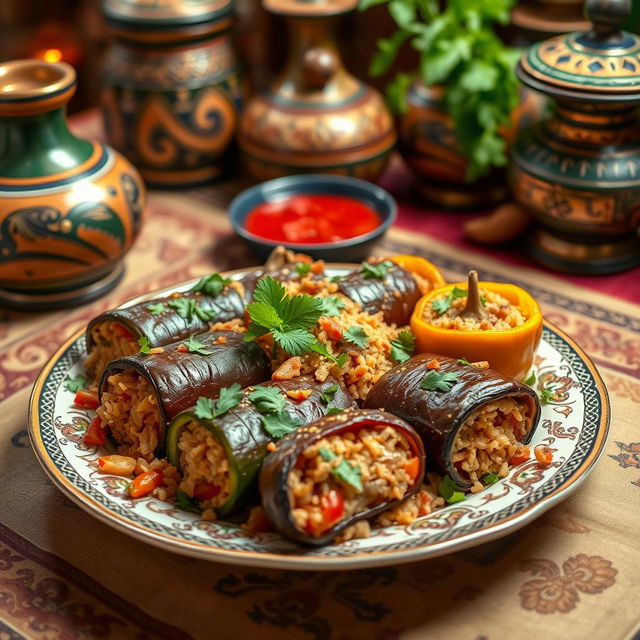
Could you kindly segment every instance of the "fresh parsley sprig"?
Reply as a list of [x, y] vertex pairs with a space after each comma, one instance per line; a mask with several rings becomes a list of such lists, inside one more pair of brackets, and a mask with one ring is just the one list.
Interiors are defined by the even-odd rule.
[[341, 369], [347, 360], [349, 356], [346, 352], [341, 354], [337, 357], [330, 353], [324, 344], [316, 341], [309, 346], [308, 350], [319, 354], [327, 358], [333, 362]]
[[258, 412], [264, 413], [283, 411], [286, 406], [286, 400], [281, 392], [278, 388], [274, 387], [258, 386], [252, 392], [248, 394], [248, 397]]
[[323, 390], [320, 393], [322, 401], [328, 404], [332, 401], [335, 395], [339, 388], [337, 384], [334, 384]]
[[66, 377], [65, 388], [69, 391], [74, 393], [79, 391], [85, 389], [87, 385], [87, 380], [83, 375], [78, 375], [73, 378], [69, 376]]
[[365, 348], [369, 342], [369, 338], [367, 334], [362, 327], [354, 326], [349, 328], [343, 332], [343, 337], [345, 341], [350, 342], [356, 345], [361, 348]]
[[421, 389], [425, 390], [443, 392], [447, 392], [458, 382], [458, 378], [456, 374], [451, 372], [440, 372], [433, 370], [428, 373], [423, 380], [420, 386]]
[[176, 495], [176, 499], [175, 506], [179, 509], [185, 511], [196, 513], [201, 513], [201, 509], [198, 507], [197, 502], [194, 498], [189, 497], [182, 489], [178, 489]]
[[295, 269], [298, 275], [302, 278], [305, 276], [310, 272], [312, 265], [311, 263], [296, 263], [295, 268]]
[[[362, 478], [362, 469], [357, 465], [353, 465], [343, 458], [337, 466], [332, 466], [331, 472], [339, 481], [352, 487], [356, 492], [360, 493], [363, 491]], [[323, 460], [327, 462], [333, 462], [338, 456], [326, 448], [320, 448], [319, 453]]]
[[226, 286], [231, 283], [231, 278], [223, 278], [219, 273], [214, 273], [209, 275], [202, 277], [198, 282], [191, 290], [193, 292], [201, 292], [210, 296], [216, 296], [220, 294], [224, 288]]
[[170, 300], [167, 304], [170, 308], [175, 309], [179, 316], [190, 322], [193, 318], [195, 316], [204, 322], [210, 321], [215, 315], [215, 311], [208, 309], [203, 309], [195, 298], [187, 298], [183, 297]]
[[484, 475], [481, 477], [481, 481], [485, 486], [489, 486], [495, 484], [500, 479], [498, 473], [492, 472], [493, 473], [488, 473]]
[[152, 347], [149, 339], [145, 336], [141, 336], [138, 340], [139, 349], [139, 353], [145, 354], [149, 354]]
[[206, 356], [214, 353], [209, 348], [207, 344], [201, 342], [192, 334], [183, 344], [186, 348], [188, 352]]
[[467, 290], [454, 286], [447, 296], [442, 298], [438, 298], [432, 302], [432, 309], [439, 315], [441, 315], [448, 311], [454, 300], [467, 297]]
[[264, 430], [274, 438], [279, 439], [299, 427], [303, 423], [297, 417], [289, 414], [286, 410], [287, 402], [280, 390], [274, 387], [256, 387], [248, 396], [257, 411], [261, 414], [260, 416]]
[[194, 412], [198, 418], [212, 420], [222, 416], [239, 404], [243, 397], [243, 392], [240, 383], [233, 383], [231, 386], [222, 388], [219, 393], [218, 399], [214, 401], [210, 398], [200, 396], [197, 401]]
[[535, 370], [531, 370], [531, 371], [528, 377], [524, 380], [524, 384], [525, 384], [529, 386], [533, 386], [536, 382], [536, 375]]
[[364, 279], [380, 279], [385, 277], [389, 270], [395, 265], [390, 261], [386, 260], [376, 264], [368, 262], [363, 262], [361, 265], [361, 270]]
[[321, 302], [322, 306], [322, 315], [327, 316], [339, 316], [341, 311], [346, 305], [345, 301], [337, 296], [330, 296], [328, 297], [318, 298]]
[[393, 360], [399, 363], [402, 363], [410, 359], [413, 355], [415, 347], [415, 337], [408, 331], [404, 330], [399, 332], [397, 339], [391, 340], [391, 350], [390, 355]]
[[147, 306], [147, 310], [150, 311], [153, 316], [157, 316], [163, 313], [166, 309], [164, 303], [160, 302], [156, 303], [154, 303]]
[[465, 500], [465, 494], [462, 492], [457, 490], [455, 483], [449, 475], [445, 475], [440, 482], [438, 489], [440, 496], [442, 496], [448, 504], [453, 504]]

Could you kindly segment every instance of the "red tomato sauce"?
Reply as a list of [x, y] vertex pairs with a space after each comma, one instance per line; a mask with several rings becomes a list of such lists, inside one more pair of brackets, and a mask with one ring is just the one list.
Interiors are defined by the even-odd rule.
[[279, 202], [266, 202], [252, 209], [245, 220], [244, 227], [251, 233], [262, 238], [275, 241], [304, 244], [329, 243], [344, 240], [368, 233], [376, 229], [382, 222], [380, 215], [374, 210], [358, 200], [348, 197], [328, 195], [299, 195]]

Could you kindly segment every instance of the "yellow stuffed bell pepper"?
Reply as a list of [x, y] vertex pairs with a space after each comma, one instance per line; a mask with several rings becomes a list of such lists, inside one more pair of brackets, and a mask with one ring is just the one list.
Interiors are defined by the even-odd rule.
[[410, 255], [397, 255], [390, 258], [391, 261], [415, 276], [422, 293], [425, 294], [436, 288], [444, 286], [446, 282], [438, 268], [433, 264], [422, 257]]
[[[478, 282], [476, 271], [471, 271], [468, 283], [451, 284], [431, 291], [417, 303], [411, 321], [411, 327], [416, 339], [416, 353], [431, 352], [474, 362], [487, 361], [490, 368], [519, 380], [524, 380], [530, 370], [541, 339], [543, 320], [538, 304], [525, 290], [515, 285], [490, 282]], [[508, 305], [495, 296], [508, 300]], [[505, 327], [512, 321], [516, 326]], [[434, 322], [442, 326], [434, 326]]]

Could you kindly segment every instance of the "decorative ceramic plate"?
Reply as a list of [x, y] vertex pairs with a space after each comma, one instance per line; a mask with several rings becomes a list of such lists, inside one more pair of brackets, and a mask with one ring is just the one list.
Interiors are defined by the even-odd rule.
[[[520, 528], [572, 493], [592, 470], [604, 448], [609, 426], [609, 406], [606, 390], [595, 367], [581, 349], [567, 336], [546, 322], [536, 363], [537, 385], [551, 391], [551, 399], [542, 408], [542, 418], [531, 444], [546, 444], [554, 450], [553, 464], [545, 468], [534, 459], [512, 469], [508, 477], [457, 504], [443, 508], [408, 525], [374, 529], [370, 537], [315, 549], [307, 549], [288, 542], [273, 533], [251, 534], [232, 522], [204, 522], [195, 514], [182, 511], [153, 498], [129, 499], [124, 491], [128, 481], [120, 477], [100, 474], [91, 463], [101, 454], [82, 444], [83, 433], [94, 414], [73, 406], [74, 394], [65, 388], [65, 381], [82, 373], [86, 353], [84, 332], [75, 334], [53, 355], [36, 382], [30, 401], [30, 438], [41, 464], [58, 487], [85, 510], [112, 526], [141, 540], [172, 551], [204, 559], [243, 565], [296, 569], [340, 569], [378, 566], [426, 559], [484, 543]], [[162, 291], [159, 295], [190, 288], [194, 281]], [[340, 265], [329, 269], [330, 275], [346, 272], [347, 267]], [[232, 272], [229, 276], [236, 277], [246, 272]]]

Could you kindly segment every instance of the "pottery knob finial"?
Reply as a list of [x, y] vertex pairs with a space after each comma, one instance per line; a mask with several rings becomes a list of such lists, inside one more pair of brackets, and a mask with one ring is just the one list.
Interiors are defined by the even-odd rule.
[[585, 10], [588, 17], [593, 22], [593, 30], [598, 38], [605, 40], [619, 35], [623, 24], [631, 12], [631, 0], [586, 0], [585, 5]]

